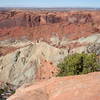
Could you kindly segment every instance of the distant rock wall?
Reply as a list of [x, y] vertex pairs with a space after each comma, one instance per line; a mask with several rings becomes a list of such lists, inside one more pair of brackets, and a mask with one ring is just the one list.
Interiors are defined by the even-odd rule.
[[[0, 39], [15, 38], [17, 37], [18, 38], [26, 36], [26, 38], [33, 40], [42, 38], [42, 39], [50, 42], [49, 39], [53, 34], [56, 35], [57, 35], [61, 38], [63, 37], [67, 37], [70, 39], [75, 39], [79, 38], [83, 36], [88, 36], [97, 32], [100, 32], [100, 12], [98, 11], [71, 11], [63, 12], [57, 11], [59, 12], [45, 11], [36, 11], [28, 10], [30, 11], [20, 10], [9, 10], [11, 11], [1, 12], [0, 10]], [[46, 36], [47, 38], [44, 37]]]
[[[47, 24], [52, 23], [50, 24], [65, 22], [71, 24], [75, 24], [79, 23], [81, 24], [90, 23], [88, 22], [93, 23], [93, 21], [91, 13], [85, 14], [80, 13], [79, 15], [78, 13], [66, 15], [65, 16], [62, 12], [61, 15], [58, 13], [53, 13], [53, 12], [49, 14], [50, 13], [47, 13], [43, 12], [45, 13], [40, 12], [40, 13], [31, 12], [25, 11], [27, 12], [21, 11], [22, 12], [14, 11], [7, 11], [9, 12], [1, 13], [0, 11], [0, 28], [6, 28], [4, 27], [8, 28], [17, 26], [22, 27], [33, 27], [38, 25]], [[67, 11], [66, 14], [68, 14]]]

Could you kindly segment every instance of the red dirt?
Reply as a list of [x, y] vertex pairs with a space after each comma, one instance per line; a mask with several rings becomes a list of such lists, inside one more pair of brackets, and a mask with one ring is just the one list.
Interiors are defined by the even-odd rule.
[[43, 59], [41, 61], [41, 65], [39, 69], [38, 67], [38, 70], [36, 74], [36, 80], [40, 81], [41, 80], [46, 80], [56, 76], [59, 71], [58, 67], [54, 66], [53, 63]]

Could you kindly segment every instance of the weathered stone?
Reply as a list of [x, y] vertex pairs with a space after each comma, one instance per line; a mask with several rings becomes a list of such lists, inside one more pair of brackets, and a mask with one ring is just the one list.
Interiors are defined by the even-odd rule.
[[39, 82], [37, 82], [32, 85], [32, 84], [25, 87], [21, 87], [17, 90], [15, 94], [8, 99], [6, 100], [34, 100], [32, 99], [37, 100], [99, 100], [100, 98], [100, 72], [96, 73], [92, 73], [85, 75], [71, 76], [67, 77], [53, 78], [47, 81]]

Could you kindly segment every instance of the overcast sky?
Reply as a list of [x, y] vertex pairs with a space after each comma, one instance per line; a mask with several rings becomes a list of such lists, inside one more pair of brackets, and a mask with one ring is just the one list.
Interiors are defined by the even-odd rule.
[[100, 7], [100, 0], [0, 0], [0, 7]]

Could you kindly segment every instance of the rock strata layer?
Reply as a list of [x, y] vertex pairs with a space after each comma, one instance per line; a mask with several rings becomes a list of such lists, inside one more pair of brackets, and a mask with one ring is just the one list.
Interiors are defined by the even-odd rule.
[[[21, 10], [10, 10], [8, 11], [0, 11], [0, 40], [8, 39], [10, 38], [25, 39], [38, 40], [42, 39], [42, 40], [50, 42], [49, 40], [50, 40], [49, 38], [56, 35], [60, 37], [60, 38], [65, 37], [66, 37], [69, 39], [76, 39], [84, 36], [88, 36], [97, 32], [100, 32], [100, 12], [98, 11], [65, 11], [61, 12], [59, 11], [55, 12], [49, 11], [43, 11]], [[44, 37], [46, 36], [47, 38]]]

